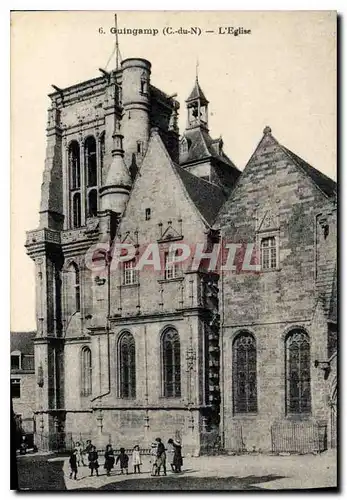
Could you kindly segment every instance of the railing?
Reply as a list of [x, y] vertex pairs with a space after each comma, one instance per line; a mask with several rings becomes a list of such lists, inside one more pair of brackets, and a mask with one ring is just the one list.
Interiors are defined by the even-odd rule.
[[[78, 442], [84, 450], [87, 444], [87, 440], [90, 440], [94, 445], [94, 437], [88, 433], [79, 433], [79, 434], [68, 432], [61, 432], [57, 433], [39, 433], [35, 434], [34, 441], [38, 449], [44, 451], [51, 451], [61, 453], [70, 453], [74, 448]], [[150, 455], [151, 449], [149, 448], [140, 448], [141, 455]], [[95, 445], [99, 454], [103, 454], [105, 451], [106, 445], [100, 448], [96, 443]], [[125, 448], [125, 453], [130, 454], [133, 452], [133, 448]], [[119, 454], [121, 450], [117, 447], [113, 447], [114, 453]]]
[[308, 422], [282, 421], [284, 422], [280, 422], [274, 423], [271, 428], [272, 451], [275, 453], [280, 453], [284, 452], [304, 454], [306, 453], [321, 452], [327, 450], [327, 425], [320, 425], [316, 423]]

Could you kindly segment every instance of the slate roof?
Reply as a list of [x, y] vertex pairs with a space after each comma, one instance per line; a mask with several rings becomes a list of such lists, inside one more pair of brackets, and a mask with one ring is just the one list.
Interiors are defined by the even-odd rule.
[[196, 78], [195, 83], [193, 89], [190, 94], [186, 102], [188, 102], [199, 99], [204, 103], [208, 103], [208, 101], [205, 96], [201, 88], [197, 79]]
[[16, 351], [20, 351], [21, 355], [21, 370], [28, 371], [35, 371], [34, 356], [34, 343], [33, 341], [37, 333], [33, 331], [31, 332], [11, 332], [10, 339], [10, 344], [11, 352]]
[[11, 332], [10, 340], [11, 352], [15, 351], [19, 351], [23, 354], [30, 355], [34, 355], [34, 345], [33, 341], [36, 335], [36, 331], [31, 331], [29, 332]]
[[191, 199], [201, 214], [210, 226], [213, 224], [220, 209], [226, 200], [226, 197], [223, 192], [219, 187], [192, 174], [180, 166], [176, 165], [175, 168], [183, 183]]
[[187, 140], [189, 145], [189, 149], [187, 158], [182, 163], [182, 165], [196, 161], [206, 158], [214, 158], [232, 167], [238, 171], [237, 167], [233, 163], [227, 156], [223, 151], [222, 154], [218, 154], [216, 150], [213, 148], [213, 144], [217, 141], [212, 139], [207, 131], [200, 127], [196, 127], [196, 128], [185, 131], [184, 136]]
[[332, 197], [336, 196], [337, 190], [337, 186], [336, 182], [331, 179], [321, 172], [316, 169], [310, 165], [304, 160], [294, 153], [282, 145], [280, 145], [282, 149], [299, 168], [304, 171], [304, 173], [310, 177], [313, 181], [328, 197]]

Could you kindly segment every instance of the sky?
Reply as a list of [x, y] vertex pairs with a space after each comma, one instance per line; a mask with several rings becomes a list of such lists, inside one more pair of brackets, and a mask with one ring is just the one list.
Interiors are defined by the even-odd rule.
[[[199, 82], [209, 102], [209, 126], [212, 137], [223, 137], [225, 151], [239, 169], [243, 169], [262, 136], [263, 127], [269, 125], [275, 138], [319, 170], [336, 180], [336, 13], [326, 11], [232, 12], [123, 12], [118, 12], [118, 28], [159, 30], [158, 35], [118, 35], [122, 58], [143, 57], [152, 62], [151, 82], [169, 95], [176, 93], [181, 104], [179, 124], [182, 132], [186, 123], [185, 101], [193, 87], [198, 63]], [[80, 11], [39, 12], [12, 12], [11, 19], [11, 330], [36, 330], [34, 265], [24, 249], [26, 231], [37, 228], [41, 185], [45, 159], [47, 110], [50, 101], [47, 95], [53, 91], [51, 84], [63, 88], [100, 75], [98, 68], [105, 68], [114, 48], [115, 36], [109, 32], [114, 23], [114, 11]], [[201, 29], [201, 36], [185, 34], [163, 35], [165, 26], [175, 31], [197, 27]], [[244, 35], [221, 34], [228, 26], [252, 31]], [[115, 68], [114, 56], [106, 69]]]

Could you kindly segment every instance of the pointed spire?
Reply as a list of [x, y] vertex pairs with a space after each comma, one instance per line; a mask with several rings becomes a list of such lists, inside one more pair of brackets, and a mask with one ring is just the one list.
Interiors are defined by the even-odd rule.
[[198, 77], [196, 74], [196, 78], [194, 86], [187, 100], [185, 101], [188, 103], [194, 101], [200, 100], [200, 103], [203, 105], [208, 104], [209, 101], [206, 98], [199, 84]]
[[120, 124], [119, 120], [115, 120], [115, 126], [113, 136], [112, 134], [113, 140], [113, 145], [112, 156], [124, 156], [123, 143], [123, 137], [124, 137], [121, 133]]
[[124, 161], [123, 138], [120, 128], [120, 123], [117, 119], [115, 126], [113, 137], [112, 161], [108, 171], [105, 186], [119, 186], [130, 187], [132, 183], [130, 175], [127, 167]]
[[[198, 69], [196, 71], [196, 78], [194, 86], [192, 91], [186, 101], [187, 106], [188, 116], [187, 129], [199, 127], [203, 127], [208, 131], [208, 104], [209, 102], [206, 98], [199, 84], [198, 77]], [[198, 62], [197, 64], [197, 69], [198, 67]]]

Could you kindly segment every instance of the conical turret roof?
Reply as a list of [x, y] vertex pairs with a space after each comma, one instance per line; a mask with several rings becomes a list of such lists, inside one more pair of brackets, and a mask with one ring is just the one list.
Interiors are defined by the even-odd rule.
[[105, 186], [114, 186], [131, 187], [132, 182], [130, 174], [128, 169], [124, 161], [124, 153], [122, 143], [123, 136], [120, 131], [120, 125], [117, 121], [115, 128], [113, 136], [114, 146], [112, 152], [112, 159], [106, 178]]

